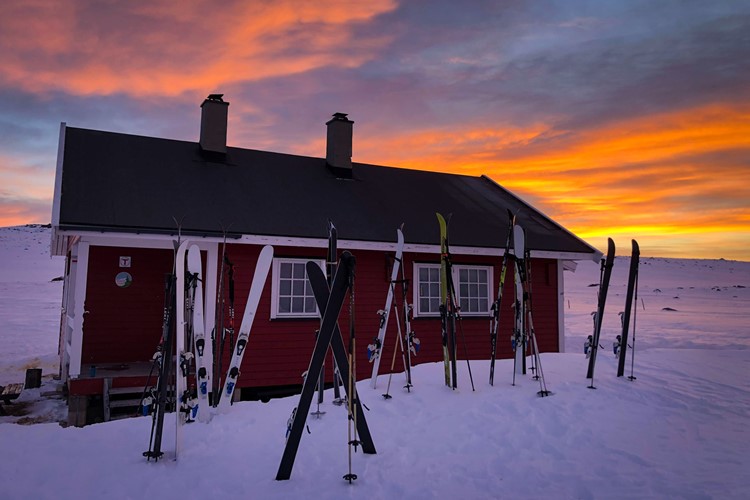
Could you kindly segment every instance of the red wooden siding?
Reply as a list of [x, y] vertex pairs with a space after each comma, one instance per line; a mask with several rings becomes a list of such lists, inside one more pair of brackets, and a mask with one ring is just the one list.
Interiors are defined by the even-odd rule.
[[[161, 336], [164, 297], [164, 284], [165, 274], [170, 273], [173, 266], [173, 251], [166, 250], [105, 247], [91, 246], [90, 251], [85, 307], [86, 313], [83, 326], [82, 364], [131, 362], [151, 360]], [[128, 271], [133, 277], [132, 284], [126, 288], [120, 288], [115, 283], [115, 276], [121, 271]], [[131, 256], [131, 268], [119, 268], [119, 256]]]
[[[150, 359], [160, 338], [164, 295], [164, 275], [172, 270], [173, 251], [167, 250], [91, 247], [90, 255], [83, 348], [83, 364], [145, 361]], [[260, 387], [300, 384], [302, 372], [307, 371], [320, 319], [271, 319], [271, 272], [266, 282], [250, 336], [239, 379], [238, 387]], [[357, 379], [369, 378], [373, 369], [366, 356], [366, 347], [377, 334], [379, 323], [378, 310], [384, 307], [393, 252], [354, 251], [357, 262], [355, 283]], [[558, 352], [558, 300], [556, 260], [535, 259], [532, 266], [534, 322], [540, 349], [545, 352]], [[236, 294], [234, 330], [238, 333], [260, 246], [229, 244], [227, 253], [235, 266]], [[458, 338], [459, 358], [477, 360], [489, 359], [490, 349], [489, 333], [490, 319], [484, 317], [464, 317], [461, 323], [465, 340]], [[443, 360], [439, 318], [414, 318], [412, 328], [421, 342], [421, 352], [412, 361], [417, 364]], [[510, 339], [513, 323], [513, 265], [507, 271], [498, 338], [498, 358], [512, 358]], [[454, 256], [454, 264], [490, 265], [494, 267], [492, 295], [496, 293], [502, 259], [498, 257]], [[389, 373], [397, 332], [395, 315], [391, 313], [380, 368], [380, 374]], [[275, 247], [275, 257], [325, 259], [326, 249]], [[123, 290], [115, 285], [114, 277], [121, 270], [118, 266], [120, 255], [131, 255], [133, 284]], [[410, 281], [408, 301], [412, 302], [413, 262], [437, 263], [437, 255], [406, 253], [404, 257], [406, 276]], [[346, 345], [349, 340], [349, 299], [344, 302], [339, 323]], [[232, 346], [226, 340], [222, 368], [226, 371]], [[403, 315], [401, 288], [397, 285], [394, 303]], [[332, 380], [331, 355], [327, 358], [326, 381]], [[396, 371], [403, 370], [400, 355], [396, 362]], [[225, 309], [225, 324], [229, 325], [228, 311]]]
[[[319, 319], [270, 319], [272, 274], [266, 284], [252, 331], [239, 380], [239, 387], [256, 387], [298, 384], [302, 381], [301, 374], [307, 370], [315, 341], [314, 333], [319, 324]], [[355, 301], [357, 372], [358, 379], [369, 378], [373, 367], [367, 360], [366, 347], [377, 334], [379, 323], [378, 310], [384, 307], [393, 255], [387, 252], [356, 251]], [[536, 259], [532, 267], [534, 322], [540, 350], [547, 352], [558, 352], [558, 314], [556, 261]], [[235, 265], [236, 293], [236, 319], [235, 330], [239, 327], [259, 247], [231, 245], [228, 251]], [[489, 317], [465, 317], [461, 322], [466, 343], [459, 337], [459, 359], [465, 359], [467, 350], [470, 359], [489, 359]], [[412, 361], [416, 364], [443, 360], [439, 318], [415, 318], [412, 323], [412, 328], [421, 342], [421, 352]], [[510, 343], [513, 321], [513, 274], [511, 265], [506, 279], [498, 344], [498, 358], [512, 358]], [[395, 315], [391, 313], [380, 368], [380, 374], [389, 372], [396, 340], [395, 334], [397, 330]], [[325, 250], [276, 247], [274, 256], [325, 259]], [[501, 258], [460, 256], [453, 259], [455, 264], [494, 265], [494, 280], [499, 279]], [[407, 278], [410, 282], [408, 301], [412, 302], [411, 288], [414, 262], [436, 262], [436, 256], [431, 254], [407, 254], [404, 261]], [[349, 299], [343, 305], [339, 323], [346, 346], [349, 341]], [[397, 287], [394, 302], [402, 315], [402, 291]], [[330, 354], [327, 360], [326, 381], [332, 381]], [[227, 348], [224, 356], [223, 367], [228, 363], [229, 353]], [[398, 356], [395, 371], [400, 371], [401, 360]], [[497, 281], [494, 282], [492, 294], [496, 293]]]

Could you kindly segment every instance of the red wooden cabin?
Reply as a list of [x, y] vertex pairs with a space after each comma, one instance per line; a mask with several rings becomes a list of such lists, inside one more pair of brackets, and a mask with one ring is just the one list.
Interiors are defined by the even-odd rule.
[[[201, 139], [198, 143], [71, 128], [62, 123], [53, 209], [53, 254], [68, 256], [60, 340], [61, 375], [69, 390], [70, 423], [83, 424], [99, 418], [92, 409], [104, 397], [103, 419], [117, 406], [118, 393], [144, 386], [161, 333], [165, 275], [173, 266], [173, 241], [178, 237], [175, 220], [181, 221], [180, 236], [198, 244], [204, 254], [204, 287], [207, 332], [215, 328], [216, 302], [224, 244], [235, 269], [236, 289], [235, 330], [239, 327], [256, 260], [262, 245], [274, 245], [274, 263], [260, 302], [238, 384], [240, 397], [265, 397], [299, 387], [311, 355], [319, 320], [315, 308], [305, 307], [304, 290], [283, 291], [295, 281], [286, 273], [303, 269], [306, 260], [325, 260], [328, 219], [338, 227], [339, 251], [349, 250], [357, 257], [356, 286], [357, 379], [370, 378], [365, 346], [378, 333], [378, 310], [384, 306], [395, 248], [396, 230], [404, 222], [405, 245], [403, 265], [410, 284], [408, 302], [414, 305], [413, 329], [421, 341], [421, 351], [413, 361], [417, 364], [443, 360], [439, 317], [430, 301], [434, 272], [440, 260], [439, 233], [435, 212], [451, 214], [450, 237], [457, 289], [466, 296], [462, 325], [467, 347], [459, 344], [459, 358], [489, 360], [489, 308], [495, 297], [508, 228], [507, 209], [517, 213], [517, 221], [526, 231], [526, 243], [531, 252], [534, 322], [541, 352], [561, 351], [563, 343], [563, 269], [577, 260], [598, 259], [602, 254], [485, 176], [475, 177], [352, 163], [352, 122], [338, 112], [328, 123], [327, 158], [314, 158], [226, 147], [227, 103], [213, 95], [203, 103]], [[511, 358], [512, 300], [503, 300], [497, 357]], [[394, 345], [395, 317], [391, 315], [383, 356], [389, 361]], [[512, 278], [507, 278], [504, 297], [513, 297]], [[348, 307], [345, 303], [339, 324], [348, 325]], [[401, 289], [397, 286], [395, 302], [401, 310]], [[388, 373], [390, 363], [382, 362], [379, 373]], [[225, 348], [224, 367], [228, 363], [229, 346]]]

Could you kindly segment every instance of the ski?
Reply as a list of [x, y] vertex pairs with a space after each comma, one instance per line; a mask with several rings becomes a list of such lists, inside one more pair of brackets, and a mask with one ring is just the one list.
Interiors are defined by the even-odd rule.
[[[323, 361], [330, 345], [343, 379], [349, 381], [350, 373], [348, 355], [338, 325], [338, 317], [351, 282], [351, 275], [354, 271], [355, 262], [354, 257], [346, 250], [342, 255], [330, 291], [323, 273], [316, 262], [307, 262], [306, 271], [322, 318], [321, 327], [310, 362], [298, 405], [294, 410], [287, 431], [287, 440], [277, 474], [276, 480], [289, 480], [314, 393], [318, 374], [322, 368]], [[352, 394], [347, 393], [347, 397], [356, 407], [356, 411], [359, 416], [356, 426], [364, 454], [372, 454], [376, 452], [361, 406], [356, 388], [352, 387]]]
[[377, 379], [383, 346], [393, 301], [395, 286], [398, 276], [399, 268], [403, 257], [404, 237], [401, 229], [397, 229], [397, 243], [395, 256], [390, 278], [386, 300], [384, 308], [378, 312], [380, 320], [378, 333], [372, 344], [368, 345], [368, 358], [373, 364], [371, 380], [371, 388], [376, 389]]
[[252, 325], [263, 290], [273, 259], [273, 246], [264, 246], [259, 255], [256, 266], [236, 343], [233, 349], [231, 359], [218, 405], [219, 408], [225, 408], [231, 404], [234, 392], [240, 371], [242, 361], [249, 338]]
[[[640, 253], [639, 246], [636, 240], [632, 240], [632, 250], [629, 274], [626, 296], [625, 310], [622, 317], [622, 332], [620, 342], [617, 377], [622, 377], [624, 373], [628, 343], [629, 325], [633, 301], [634, 293], [637, 295], [638, 274]], [[635, 320], [634, 322], [633, 334], [635, 335]], [[635, 380], [631, 373], [630, 379]], [[637, 310], [637, 304], [635, 309]]]
[[440, 213], [436, 213], [440, 229], [441, 262], [440, 275], [440, 307], [439, 305], [441, 324], [441, 337], [443, 349], [443, 353], [445, 384], [447, 387], [455, 386], [455, 380], [452, 385], [451, 374], [451, 358], [449, 348], [449, 320], [447, 306], [448, 287], [447, 284], [447, 262], [445, 258], [447, 254], [446, 244], [447, 238], [447, 224], [446, 220]]
[[[326, 276], [329, 289], [332, 284], [335, 274], [337, 266], [337, 230], [331, 219], [328, 222], [328, 248], [326, 268]], [[342, 384], [340, 372], [332, 352], [333, 363], [333, 382], [334, 396], [333, 405], [341, 406], [344, 402], [340, 392], [340, 388]]]
[[417, 337], [411, 326], [411, 317], [412, 307], [408, 302], [408, 281], [405, 272], [405, 266], [401, 265], [401, 280], [400, 280], [403, 299], [404, 325], [404, 334], [406, 343], [405, 356], [406, 386], [404, 387], [408, 392], [413, 385], [411, 374], [412, 360], [412, 356], [417, 356], [420, 349], [420, 341]]
[[447, 292], [447, 299], [446, 308], [448, 312], [449, 326], [449, 331], [451, 340], [452, 360], [453, 382], [453, 389], [457, 389], [457, 337], [460, 332], [464, 347], [465, 355], [470, 382], [473, 392], [475, 389], [469, 358], [468, 348], [462, 326], [462, 320], [458, 298], [453, 278], [452, 261], [448, 239], [446, 237], [445, 244], [445, 252], [443, 257], [446, 263]]
[[162, 336], [156, 352], [153, 357], [155, 365], [159, 366], [159, 371], [156, 389], [150, 398], [152, 402], [152, 423], [148, 450], [142, 453], [149, 461], [153, 458], [155, 462], [164, 455], [161, 448], [163, 433], [164, 415], [168, 408], [168, 392], [172, 375], [175, 335], [173, 335], [175, 323], [176, 277], [178, 245], [175, 254], [175, 259], [171, 273], [165, 276], [165, 295], [162, 319]]
[[175, 415], [176, 419], [175, 432], [175, 460], [181, 451], [182, 437], [182, 425], [192, 421], [191, 415], [194, 404], [191, 392], [188, 386], [188, 379], [192, 355], [186, 348], [186, 339], [190, 336], [191, 320], [189, 310], [192, 298], [188, 297], [189, 291], [186, 280], [186, 255], [188, 247], [188, 241], [183, 241], [177, 248], [175, 263], [176, 277], [176, 327], [175, 348], [177, 355], [177, 368], [175, 388], [176, 404]]
[[600, 281], [597, 310], [594, 314], [594, 330], [591, 341], [589, 360], [587, 374], [586, 378], [592, 379], [589, 388], [594, 389], [594, 372], [597, 354], [599, 346], [601, 329], [609, 284], [615, 256], [615, 245], [612, 239], [608, 237], [608, 249], [606, 257], [601, 260]]
[[525, 332], [526, 332], [525, 302], [524, 297], [523, 278], [522, 274], [525, 270], [525, 234], [523, 228], [518, 225], [514, 225], [513, 232], [514, 258], [515, 306], [515, 327], [511, 341], [514, 354], [514, 369], [513, 386], [515, 382], [515, 374], [526, 374], [525, 356], [527, 341]]
[[489, 381], [490, 385], [494, 385], [494, 371], [496, 358], [497, 338], [504, 285], [507, 268], [510, 252], [511, 237], [513, 233], [513, 227], [515, 223], [515, 218], [512, 212], [508, 210], [509, 223], [502, 263], [497, 295], [496, 299], [492, 305], [492, 314], [490, 328], [491, 355]]
[[200, 250], [197, 245], [193, 245], [188, 249], [187, 261], [188, 271], [193, 287], [193, 315], [192, 319], [193, 337], [193, 352], [195, 361], [198, 407], [197, 405], [198, 419], [202, 422], [210, 421], [209, 400], [209, 395], [211, 388], [211, 376], [213, 369], [213, 354], [212, 343], [206, 341], [204, 314], [203, 283], [202, 263]]
[[539, 381], [540, 389], [537, 394], [543, 397], [548, 396], [552, 393], [547, 389], [546, 382], [541, 362], [541, 357], [535, 333], [532, 310], [532, 282], [531, 271], [532, 265], [529, 248], [525, 248], [524, 266], [521, 270], [524, 302], [523, 309], [526, 313], [526, 336], [532, 352], [532, 370], [535, 374], [533, 378]]

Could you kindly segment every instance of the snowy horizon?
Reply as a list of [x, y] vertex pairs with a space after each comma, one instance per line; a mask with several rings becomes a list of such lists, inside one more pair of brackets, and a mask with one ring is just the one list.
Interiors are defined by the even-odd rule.
[[[56, 421], [65, 418], [65, 404], [56, 396], [57, 350], [62, 283], [53, 279], [63, 274], [64, 258], [49, 258], [49, 228], [35, 226], [0, 228], [0, 343], [0, 385], [22, 381], [26, 368], [41, 367], [44, 375], [42, 389], [27, 389], [15, 404], [27, 415], [0, 416], [0, 444], [13, 458], [0, 463], [2, 498], [129, 498], [156, 497], [347, 498], [697, 498], [750, 498], [750, 304], [750, 263], [739, 261], [641, 257], [635, 338], [634, 381], [615, 377], [616, 364], [611, 345], [620, 325], [617, 313], [623, 308], [629, 258], [617, 258], [610, 285], [594, 382], [597, 390], [588, 389], [583, 343], [592, 330], [591, 313], [595, 307], [600, 264], [580, 261], [575, 273], [565, 272], [565, 352], [541, 354], [550, 397], [538, 398], [539, 384], [529, 376], [519, 376], [511, 387], [512, 360], [497, 360], [494, 388], [488, 385], [489, 360], [470, 360], [476, 391], [471, 391], [465, 360], [459, 362], [459, 390], [451, 391], [442, 384], [442, 363], [425, 363], [414, 367], [412, 393], [402, 390], [403, 374], [393, 374], [389, 400], [383, 399], [389, 377], [381, 375], [374, 391], [364, 379], [357, 384], [378, 454], [354, 454], [353, 470], [360, 478], [350, 485], [341, 478], [347, 471], [347, 410], [332, 404], [332, 390], [326, 391], [322, 419], [308, 418], [290, 481], [274, 481], [284, 445], [287, 420], [300, 397], [237, 403], [225, 414], [215, 414], [209, 424], [193, 423], [184, 428], [180, 460], [173, 462], [174, 417], [165, 418], [165, 460], [149, 464], [141, 455], [148, 447], [151, 418], [132, 418], [74, 428], [62, 428]], [[625, 375], [632, 369], [629, 356]]]
[[[741, 259], [735, 259], [720, 257], [676, 257], [644, 254], [644, 250], [648, 251], [648, 248], [641, 247], [641, 260], [654, 259], [692, 261], [723, 261], [745, 263], [750, 263], [750, 260], [746, 261]], [[51, 223], [29, 223], [20, 225], [0, 226], [0, 231], [7, 230], [20, 230], [24, 228], [39, 228], [43, 229], [51, 227]], [[616, 258], [630, 258], [630, 238], [624, 244], [623, 241], [617, 241], [622, 247], [616, 246]], [[577, 261], [580, 262], [589, 262], [587, 261]]]

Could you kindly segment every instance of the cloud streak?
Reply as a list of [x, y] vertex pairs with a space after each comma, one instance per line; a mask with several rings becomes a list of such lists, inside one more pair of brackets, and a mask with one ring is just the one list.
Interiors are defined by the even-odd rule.
[[4, 85], [21, 86], [35, 93], [62, 90], [75, 95], [112, 94], [177, 96], [184, 92], [217, 88], [221, 85], [298, 73], [331, 64], [349, 67], [363, 64], [386, 40], [384, 36], [354, 37], [357, 25], [394, 8], [391, 0], [356, 3], [322, 0], [313, 4], [284, 0], [272, 2], [223, 2], [220, 6], [209, 0], [136, 2], [77, 1], [62, 6], [54, 0], [39, 0], [35, 2], [11, 2], [0, 23], [0, 44], [15, 48], [0, 54], [1, 75]]

